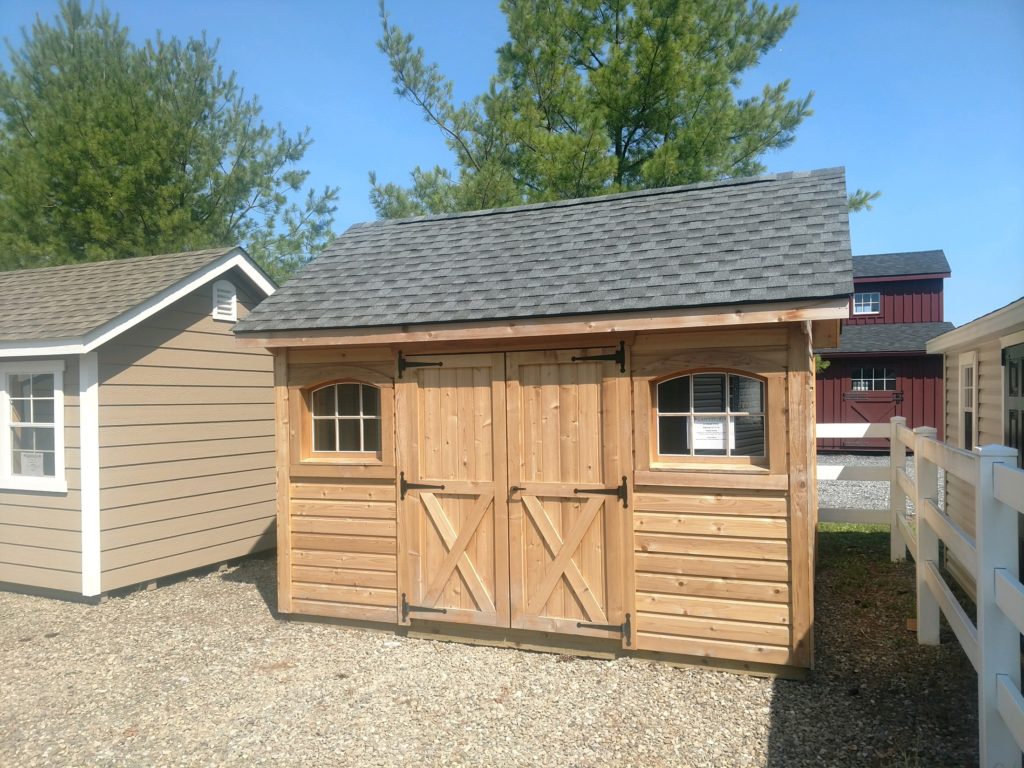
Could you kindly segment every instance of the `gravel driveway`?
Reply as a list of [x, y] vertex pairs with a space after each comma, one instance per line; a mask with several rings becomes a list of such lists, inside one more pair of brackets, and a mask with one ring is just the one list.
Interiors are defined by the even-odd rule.
[[625, 659], [600, 661], [402, 638], [323, 623], [275, 619], [273, 557], [252, 557], [223, 572], [208, 573], [90, 606], [0, 592], [0, 766], [149, 766], [272, 765], [295, 766], [785, 766], [959, 766], [977, 762], [974, 676], [959, 647], [949, 638], [938, 648], [919, 648], [903, 624], [912, 613], [911, 568], [887, 563], [886, 535], [836, 531], [821, 535], [817, 603], [817, 669], [806, 682], [781, 681]]

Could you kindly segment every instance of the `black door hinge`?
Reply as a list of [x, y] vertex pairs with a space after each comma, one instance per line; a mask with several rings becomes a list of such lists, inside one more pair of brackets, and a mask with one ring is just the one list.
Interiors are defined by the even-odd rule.
[[631, 616], [627, 612], [624, 622], [618, 625], [592, 624], [591, 623], [577, 622], [577, 628], [591, 629], [603, 631], [620, 632], [624, 639], [627, 647], [631, 647]]
[[579, 495], [613, 495], [620, 499], [623, 503], [624, 507], [628, 508], [628, 488], [627, 477], [623, 475], [621, 485], [616, 488], [610, 489], [584, 489], [574, 488], [573, 493]]
[[398, 355], [397, 371], [399, 379], [403, 378], [404, 372], [409, 368], [434, 367], [439, 367], [443, 366], [443, 361], [409, 361], [399, 350]]
[[428, 490], [444, 490], [446, 486], [418, 483], [411, 483], [407, 481], [404, 476], [404, 472], [400, 472], [400, 499], [404, 500], [408, 491], [417, 489]]
[[407, 621], [410, 612], [416, 612], [437, 613], [446, 614], [448, 609], [413, 605], [408, 602], [406, 593], [402, 593], [401, 597], [402, 601], [402, 621]]
[[620, 372], [625, 373], [625, 348], [624, 341], [620, 341], [617, 351], [610, 353], [597, 355], [583, 356], [572, 356], [571, 362], [592, 361], [611, 361], [619, 363]]

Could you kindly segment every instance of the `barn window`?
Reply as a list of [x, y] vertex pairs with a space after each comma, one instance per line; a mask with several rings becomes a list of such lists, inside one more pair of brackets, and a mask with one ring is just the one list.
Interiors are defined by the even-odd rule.
[[765, 457], [765, 391], [763, 382], [755, 378], [730, 373], [708, 372], [680, 376], [658, 383], [656, 392], [657, 452], [664, 457], [687, 456], [728, 456]]
[[368, 384], [345, 382], [320, 387], [311, 393], [312, 435], [312, 448], [314, 453], [375, 453], [381, 450], [381, 422], [380, 389]]
[[237, 293], [235, 287], [229, 280], [218, 280], [213, 285], [213, 306], [212, 315], [213, 319], [233, 322], [237, 321]]
[[63, 430], [63, 363], [58, 362], [13, 364], [0, 367], [0, 482], [0, 487], [29, 490], [65, 492]]
[[853, 305], [853, 315], [859, 315], [876, 314], [880, 313], [880, 292], [858, 292], [854, 294]]
[[851, 390], [856, 391], [893, 391], [896, 387], [895, 369], [883, 367], [860, 367], [851, 372]]

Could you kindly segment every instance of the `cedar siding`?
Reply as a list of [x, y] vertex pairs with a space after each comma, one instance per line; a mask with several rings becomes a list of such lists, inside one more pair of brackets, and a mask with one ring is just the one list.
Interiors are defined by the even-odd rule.
[[78, 356], [64, 357], [64, 428], [66, 474], [68, 489], [66, 493], [43, 493], [0, 489], [0, 583], [12, 583], [59, 591], [80, 592], [82, 587], [81, 566], [81, 502], [80, 453], [78, 393], [79, 389]]
[[[234, 346], [231, 323], [212, 320], [209, 284], [151, 317], [100, 349], [101, 590], [106, 591], [243, 555], [272, 546], [275, 509], [273, 421], [272, 356]], [[258, 300], [242, 291], [243, 279], [230, 273], [226, 275], [238, 288], [239, 317], [243, 317]]]

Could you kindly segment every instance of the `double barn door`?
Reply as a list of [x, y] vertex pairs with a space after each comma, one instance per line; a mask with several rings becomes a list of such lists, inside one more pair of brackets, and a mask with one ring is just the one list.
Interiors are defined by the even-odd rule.
[[399, 611], [404, 624], [418, 619], [610, 637], [630, 643], [626, 582], [626, 558], [631, 539], [627, 512], [624, 415], [619, 413], [624, 375], [615, 361], [579, 359], [602, 355], [607, 350], [563, 350], [540, 352], [403, 357], [403, 374], [397, 385], [400, 486], [399, 525]]

